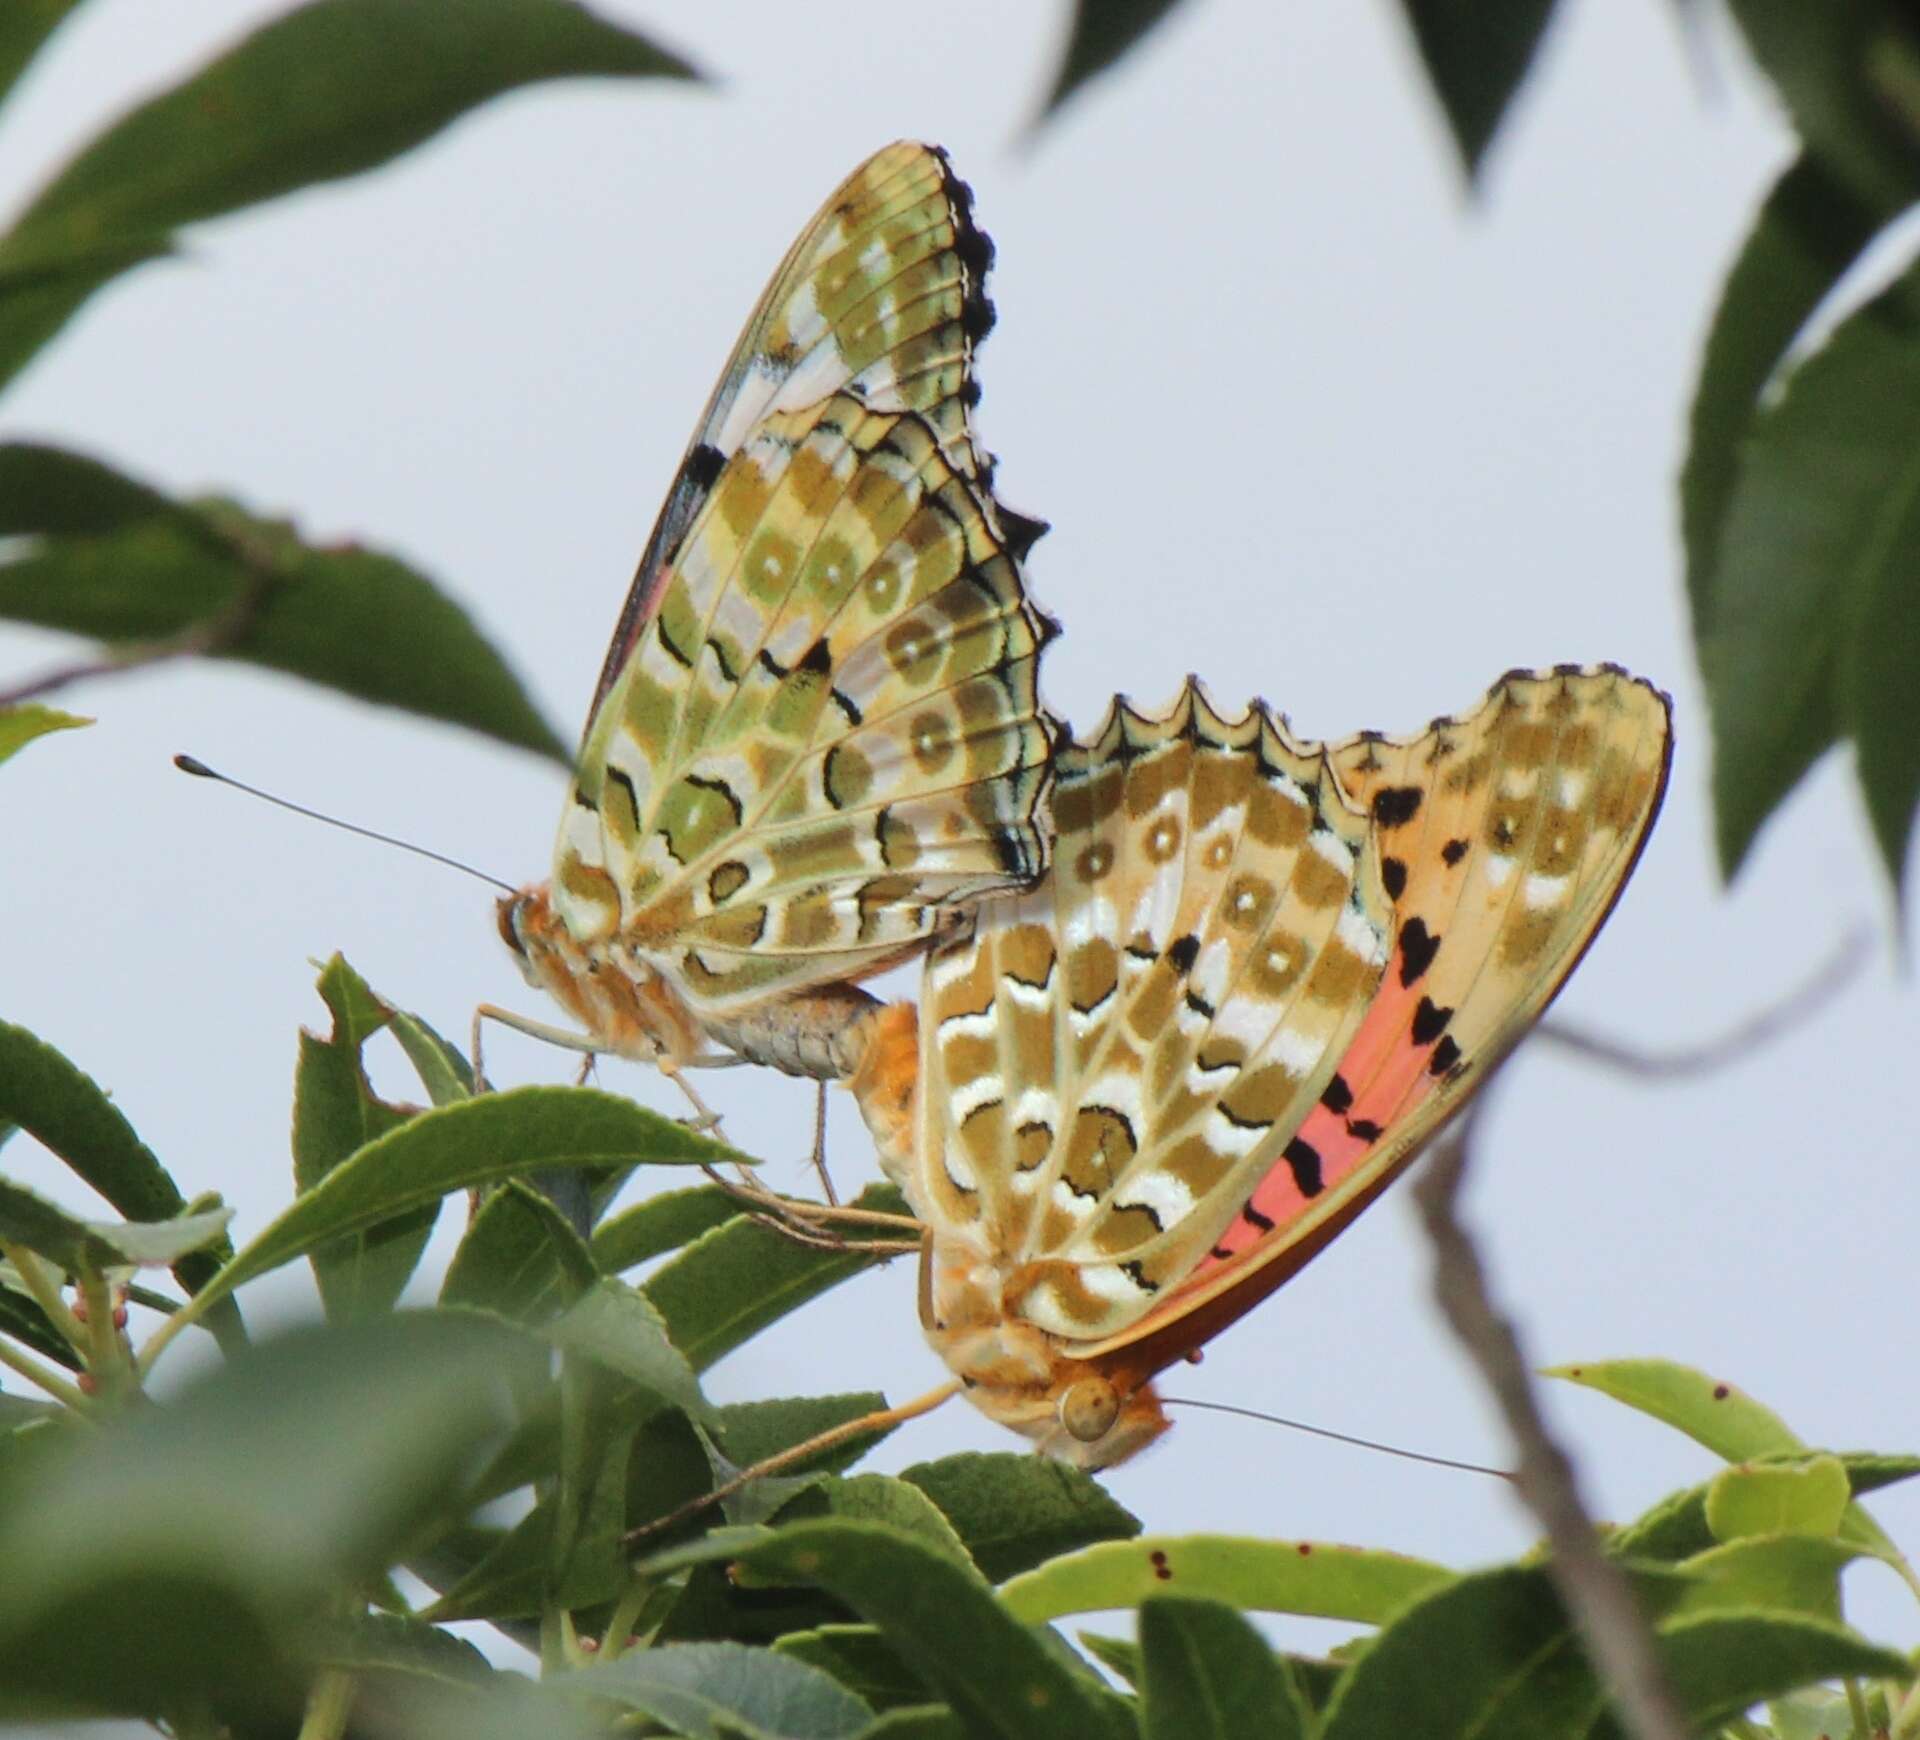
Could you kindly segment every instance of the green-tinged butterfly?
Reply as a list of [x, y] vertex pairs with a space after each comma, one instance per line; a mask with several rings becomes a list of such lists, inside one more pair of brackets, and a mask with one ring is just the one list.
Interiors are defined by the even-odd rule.
[[[728, 361], [653, 530], [605, 659], [561, 823], [551, 879], [501, 901], [500, 928], [530, 981], [547, 989], [585, 1029], [575, 1043], [675, 1070], [705, 1060], [742, 1058], [825, 1079], [912, 1069], [911, 1019], [880, 1020], [881, 1006], [854, 983], [940, 938], [982, 896], [1034, 884], [1049, 861], [1048, 799], [1056, 728], [1037, 700], [1037, 659], [1054, 626], [1026, 597], [1019, 566], [1041, 526], [1000, 506], [972, 426], [975, 349], [993, 320], [982, 286], [992, 247], [970, 218], [970, 196], [936, 148], [900, 142], [862, 164], [807, 225], [774, 275]], [[874, 1039], [890, 1032], [907, 1046], [889, 1059]]]
[[1145, 716], [1119, 701], [1091, 740], [1064, 748], [1057, 764], [1055, 869], [1039, 889], [986, 903], [972, 929], [941, 942], [924, 966], [916, 1094], [862, 1099], [885, 1163], [926, 1230], [921, 1294], [924, 1328], [976, 1406], [1086, 1468], [1122, 1461], [1166, 1429], [1151, 1378], [1201, 1347], [1301, 1268], [1405, 1168], [1538, 1018], [1587, 948], [1622, 890], [1661, 803], [1671, 753], [1667, 698], [1616, 667], [1568, 667], [1505, 676], [1474, 711], [1404, 741], [1369, 733], [1330, 746], [1298, 741], [1263, 705], [1228, 720], [1192, 685], [1162, 714]]

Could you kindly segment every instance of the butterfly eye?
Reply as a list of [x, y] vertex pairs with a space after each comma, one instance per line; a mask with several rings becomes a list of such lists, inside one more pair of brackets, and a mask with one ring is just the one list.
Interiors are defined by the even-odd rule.
[[527, 957], [526, 946], [519, 933], [517, 918], [523, 896], [518, 893], [501, 898], [496, 904], [496, 919], [498, 931], [509, 950], [524, 963]]
[[1062, 1425], [1070, 1436], [1081, 1443], [1093, 1443], [1104, 1437], [1114, 1426], [1120, 1411], [1120, 1399], [1112, 1384], [1103, 1378], [1093, 1376], [1077, 1380], [1063, 1391], [1058, 1401], [1058, 1413]]

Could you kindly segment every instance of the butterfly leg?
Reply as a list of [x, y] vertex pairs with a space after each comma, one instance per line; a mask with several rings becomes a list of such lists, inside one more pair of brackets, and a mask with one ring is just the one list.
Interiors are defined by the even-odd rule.
[[810, 1459], [855, 1437], [886, 1432], [905, 1422], [930, 1412], [960, 1392], [961, 1383], [954, 1379], [899, 1407], [876, 1411], [836, 1426], [740, 1471], [710, 1491], [667, 1514], [628, 1532], [622, 1542], [630, 1548], [729, 1497], [754, 1481]]
[[820, 1183], [824, 1199], [829, 1206], [838, 1207], [839, 1201], [826, 1162], [827, 1082], [823, 1080], [817, 1084], [814, 1142], [810, 1158], [812, 1167]]

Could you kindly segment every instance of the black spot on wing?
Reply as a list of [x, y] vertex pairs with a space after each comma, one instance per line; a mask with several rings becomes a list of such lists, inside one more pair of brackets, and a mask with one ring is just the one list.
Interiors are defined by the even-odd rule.
[[1296, 1187], [1304, 1197], [1313, 1198], [1323, 1190], [1323, 1181], [1321, 1155], [1311, 1144], [1296, 1136], [1289, 1141], [1283, 1152], [1283, 1158], [1291, 1170]]
[[1468, 841], [1456, 838], [1447, 842], [1442, 849], [1441, 856], [1444, 863], [1449, 867], [1457, 866], [1468, 850]]
[[1399, 827], [1411, 821], [1421, 806], [1424, 795], [1422, 788], [1415, 786], [1382, 787], [1373, 795], [1372, 808], [1374, 818], [1383, 828]]
[[724, 680], [730, 685], [736, 685], [738, 681], [738, 671], [732, 666], [725, 648], [717, 639], [709, 637], [706, 642], [707, 649], [712, 656]]
[[1400, 933], [1401, 953], [1400, 981], [1403, 987], [1409, 988], [1420, 980], [1430, 968], [1441, 939], [1429, 931], [1423, 919], [1415, 916], [1403, 926]]
[[1405, 861], [1394, 857], [1384, 857], [1381, 864], [1383, 884], [1390, 898], [1397, 901], [1405, 891], [1408, 874]]
[[1241, 1218], [1261, 1233], [1270, 1232], [1275, 1226], [1275, 1221], [1249, 1201], [1242, 1207]]
[[1200, 947], [1198, 936], [1192, 933], [1187, 933], [1174, 941], [1167, 950], [1166, 957], [1178, 972], [1185, 974], [1190, 972], [1197, 958]]
[[1350, 1136], [1359, 1141], [1370, 1143], [1378, 1140], [1383, 1132], [1383, 1127], [1375, 1121], [1366, 1119], [1348, 1120], [1346, 1127]]
[[692, 655], [673, 640], [668, 630], [664, 616], [656, 616], [654, 622], [658, 641], [663, 648], [678, 664], [689, 670], [693, 669], [694, 661]]
[[1119, 1264], [1120, 1269], [1145, 1293], [1152, 1294], [1159, 1292], [1159, 1284], [1150, 1278], [1138, 1260], [1130, 1260]]
[[690, 450], [682, 466], [680, 475], [693, 489], [703, 492], [709, 490], [726, 464], [726, 457], [718, 448], [709, 443], [700, 442]]
[[1016, 560], [1024, 560], [1037, 540], [1051, 529], [1049, 523], [1001, 506], [998, 510], [998, 518], [1008, 549]]
[[609, 764], [607, 771], [607, 780], [609, 784], [616, 784], [624, 790], [633, 823], [637, 824], [639, 812], [637, 791], [631, 778], [623, 769]]
[[1217, 1013], [1216, 1007], [1203, 997], [1189, 990], [1184, 999], [1187, 1006], [1193, 1013], [1208, 1021], [1213, 1020]]
[[1343, 1076], [1337, 1073], [1329, 1081], [1321, 1096], [1321, 1104], [1336, 1115], [1344, 1115], [1353, 1103], [1353, 1094], [1350, 1086]]
[[1411, 1027], [1411, 1036], [1416, 1046], [1424, 1046], [1432, 1043], [1444, 1033], [1454, 1013], [1454, 1009], [1437, 1006], [1430, 998], [1423, 996], [1416, 1008]]
[[743, 820], [743, 807], [740, 800], [725, 780], [692, 774], [686, 774], [685, 781], [688, 785], [716, 794], [724, 799], [732, 812], [735, 826], [740, 826]]
[[791, 668], [782, 665], [763, 647], [757, 655], [757, 660], [761, 667], [777, 680], [784, 680], [790, 673]]
[[1461, 1050], [1451, 1035], [1445, 1035], [1436, 1045], [1428, 1064], [1428, 1072], [1435, 1077], [1444, 1076], [1460, 1061]]

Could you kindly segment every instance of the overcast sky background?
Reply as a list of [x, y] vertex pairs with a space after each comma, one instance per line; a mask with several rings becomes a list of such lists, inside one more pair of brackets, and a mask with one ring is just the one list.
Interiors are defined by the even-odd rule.
[[[602, 3], [717, 74], [718, 89], [610, 81], [546, 87], [490, 106], [394, 168], [199, 230], [184, 263], [149, 266], [98, 298], [0, 406], [0, 435], [65, 441], [174, 490], [227, 490], [321, 538], [359, 536], [435, 574], [498, 641], [566, 736], [576, 731], [633, 564], [706, 393], [767, 274], [816, 204], [874, 147], [903, 134], [947, 145], [999, 250], [980, 424], [1008, 503], [1054, 522], [1030, 563], [1033, 590], [1067, 627], [1044, 670], [1049, 702], [1085, 730], [1118, 688], [1156, 705], [1193, 669], [1226, 706], [1262, 693], [1311, 735], [1406, 729], [1467, 706], [1509, 665], [1616, 659], [1674, 693], [1678, 750], [1669, 804], [1626, 899], [1557, 1010], [1629, 1042], [1680, 1047], [1715, 1033], [1793, 986], [1862, 921], [1879, 926], [1872, 963], [1841, 999], [1782, 1043], [1710, 1078], [1650, 1087], [1535, 1048], [1503, 1078], [1469, 1202], [1499, 1283], [1540, 1363], [1663, 1354], [1741, 1384], [1831, 1447], [1920, 1451], [1910, 1368], [1916, 1165], [1915, 1008], [1887, 941], [1888, 902], [1846, 766], [1830, 758], [1765, 835], [1735, 891], [1720, 888], [1710, 846], [1707, 721], [1685, 628], [1673, 482], [1698, 350], [1723, 272], [1791, 139], [1724, 32], [1687, 45], [1666, 0], [1567, 5], [1472, 205], [1388, 0], [1196, 0], [1024, 149], [1066, 11], [1021, 0], [938, 9]], [[544, 876], [564, 778], [538, 758], [236, 667], [173, 666], [57, 696], [100, 724], [35, 746], [4, 769], [0, 1013], [37, 1031], [102, 1082], [187, 1191], [223, 1190], [246, 1239], [285, 1204], [295, 1028], [324, 1022], [309, 962], [340, 949], [380, 992], [458, 1037], [483, 999], [549, 1018], [496, 939], [489, 894], [459, 876], [181, 779], [174, 751], [522, 880]], [[1451, 1455], [1505, 1461], [1501, 1429], [1429, 1303], [1427, 1254], [1402, 1189], [1167, 1387]], [[1230, 1530], [1390, 1547], [1466, 1566], [1524, 1550], [1534, 1531], [1499, 1484], [1193, 1412], [1109, 1485], [1156, 1532]], [[10, 212], [98, 125], [282, 7], [239, 0], [94, 0], [63, 30], [0, 123], [0, 205]], [[910, 1264], [857, 1280], [715, 1371], [721, 1399], [878, 1386], [905, 1399], [942, 1375], [919, 1336]], [[1597, 1397], [1552, 1396], [1599, 1514], [1621, 1519], [1714, 1466], [1703, 1451]], [[773, 1183], [801, 1188], [811, 1089], [770, 1075], [729, 1074], [709, 1089]], [[869, 1467], [1017, 1441], [959, 1404], [895, 1436]], [[1856, 1618], [1902, 1647], [1920, 1640], [1913, 1606], [1872, 1566], [1852, 1583]], [[488, 1059], [501, 1084], [571, 1079], [571, 1056], [504, 1034]], [[12, 681], [73, 651], [61, 637], [0, 629], [0, 676]], [[246, 1292], [256, 1323], [309, 1309], [304, 1270]], [[857, 1118], [836, 1106], [832, 1156], [849, 1188], [873, 1169]], [[1873, 1501], [1897, 1540], [1920, 1549], [1920, 1496], [1903, 1487]], [[8, 1168], [85, 1206], [53, 1162], [16, 1140]], [[649, 1072], [614, 1064], [605, 1084], [677, 1111]], [[447, 1210], [428, 1268], [443, 1263], [465, 1215]], [[1283, 1634], [1317, 1648], [1339, 1633], [1302, 1621]], [[379, 1084], [419, 1097], [392, 1053]]]

